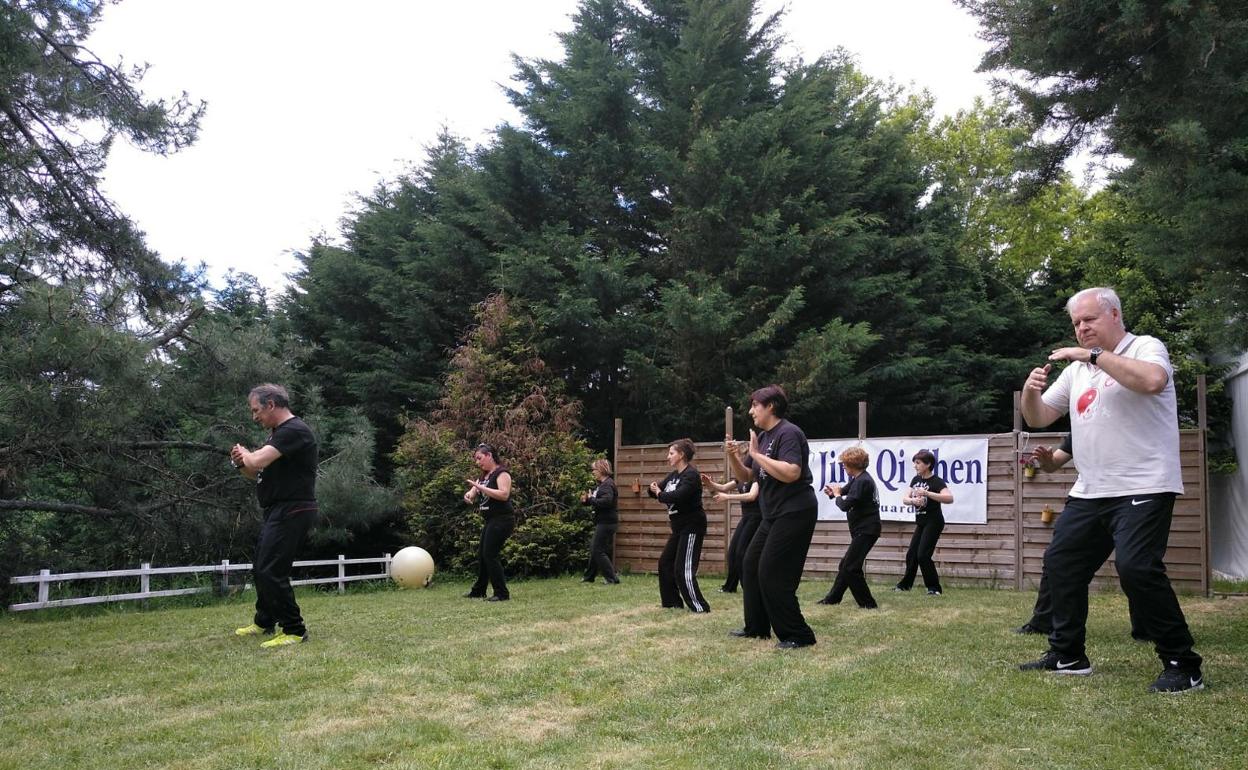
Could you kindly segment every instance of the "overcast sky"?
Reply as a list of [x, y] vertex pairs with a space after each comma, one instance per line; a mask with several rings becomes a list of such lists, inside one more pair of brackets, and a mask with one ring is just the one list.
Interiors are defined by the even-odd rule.
[[[291, 252], [306, 249], [318, 233], [337, 239], [340, 219], [353, 208], [355, 197], [419, 162], [442, 124], [472, 143], [484, 143], [499, 123], [520, 121], [500, 90], [513, 74], [512, 53], [528, 58], [561, 58], [557, 33], [569, 30], [576, 0], [198, 0], [127, 0], [109, 7], [89, 44], [104, 60], [151, 64], [143, 88], [152, 97], [186, 92], [209, 103], [197, 144], [169, 158], [147, 156], [119, 141], [110, 159], [104, 188], [139, 225], [165, 260], [207, 264], [214, 283], [229, 269], [253, 273], [269, 288], [280, 288], [297, 265]], [[941, 114], [969, 107], [976, 96], [990, 96], [987, 76], [974, 72], [985, 49], [973, 18], [948, 0], [762, 0], [762, 9], [789, 8], [781, 26], [790, 43], [786, 54], [811, 60], [840, 46], [852, 51], [867, 74], [931, 92]]]

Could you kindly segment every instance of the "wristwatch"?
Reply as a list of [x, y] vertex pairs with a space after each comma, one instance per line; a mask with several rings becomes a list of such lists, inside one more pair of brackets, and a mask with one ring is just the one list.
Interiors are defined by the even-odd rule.
[[1102, 348], [1098, 346], [1089, 350], [1090, 354], [1089, 363], [1094, 366], [1097, 365], [1097, 361], [1099, 356], [1104, 352]]

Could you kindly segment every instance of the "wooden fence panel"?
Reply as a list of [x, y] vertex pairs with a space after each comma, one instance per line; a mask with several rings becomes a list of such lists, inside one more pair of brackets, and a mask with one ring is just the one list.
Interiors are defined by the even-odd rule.
[[[1061, 433], [1006, 433], [989, 436], [987, 521], [983, 524], [946, 524], [934, 558], [943, 579], [950, 583], [1033, 590], [1038, 583], [1053, 525], [1041, 522], [1041, 513], [1047, 507], [1059, 513], [1078, 473], [1072, 467], [1026, 479], [1017, 459], [1038, 444], [1057, 445]], [[616, 476], [620, 491], [620, 527], [616, 542], [616, 565], [635, 571], [652, 572], [670, 532], [664, 507], [645, 493], [649, 482], [661, 480], [670, 470], [665, 461], [667, 445], [617, 445]], [[1180, 452], [1185, 494], [1176, 501], [1166, 562], [1171, 581], [1180, 592], [1208, 593], [1209, 588], [1204, 445], [1200, 430], [1185, 430], [1181, 431]], [[866, 573], [873, 582], [894, 582], [902, 574], [913, 524], [885, 521], [881, 537], [866, 560]], [[845, 522], [819, 521], [805, 567], [805, 579], [831, 581], [850, 538]], [[708, 532], [703, 551], [701, 572], [722, 574], [727, 544], [740, 516], [738, 505], [725, 506], [713, 500], [708, 492], [704, 501], [708, 516]], [[698, 443], [694, 464], [713, 478], [724, 479], [724, 457], [720, 442]], [[1096, 588], [1114, 588], [1117, 583], [1112, 556], [1093, 581]]]

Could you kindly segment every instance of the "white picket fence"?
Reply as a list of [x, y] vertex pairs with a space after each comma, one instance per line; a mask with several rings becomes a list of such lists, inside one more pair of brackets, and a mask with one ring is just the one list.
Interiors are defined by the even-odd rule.
[[[152, 567], [150, 563], [142, 563], [138, 569], [130, 569], [68, 573], [52, 573], [46, 568], [36, 575], [10, 577], [11, 585], [37, 584], [37, 601], [11, 604], [7, 607], [11, 611], [32, 610], [57, 607], [137, 600], [202, 593], [217, 590], [210, 586], [156, 590], [150, 590], [152, 576], [183, 574], [210, 573], [217, 575], [223, 588], [229, 588], [229, 573], [248, 571], [253, 567], [251, 563], [232, 563], [226, 559], [217, 565], [160, 567]], [[336, 584], [340, 593], [344, 592], [347, 583], [368, 580], [386, 579], [390, 577], [391, 555], [387, 553], [380, 557], [349, 559], [340, 554], [337, 559], [298, 561], [293, 563], [294, 568], [337, 566], [337, 576], [296, 580], [291, 580], [292, 586]], [[50, 599], [50, 586], [58, 583], [81, 580], [100, 580], [138, 577], [139, 588], [137, 592], [58, 599]], [[383, 572], [378, 573], [348, 575], [345, 570], [349, 565], [381, 564]], [[242, 587], [245, 591], [253, 586], [245, 583]]]

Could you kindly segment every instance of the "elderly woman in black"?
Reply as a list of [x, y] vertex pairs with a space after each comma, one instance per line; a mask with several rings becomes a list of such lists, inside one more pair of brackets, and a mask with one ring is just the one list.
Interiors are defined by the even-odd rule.
[[846, 485], [828, 484], [823, 490], [847, 516], [851, 541], [842, 558], [831, 591], [818, 603], [830, 605], [840, 604], [847, 588], [851, 591], [859, 606], [865, 608], [874, 608], [878, 606], [869, 589], [863, 568], [867, 555], [881, 534], [878, 493], [874, 480], [866, 470], [870, 459], [867, 452], [859, 447], [853, 447], [842, 453], [840, 460], [851, 478]]
[[512, 477], [506, 468], [500, 463], [497, 451], [493, 446], [483, 443], [474, 448], [474, 460], [483, 475], [478, 479], [467, 479], [470, 486], [463, 499], [470, 504], [480, 498], [479, 511], [484, 520], [479, 550], [479, 570], [477, 580], [464, 598], [484, 598], [486, 594], [487, 578], [495, 593], [487, 601], [507, 601], [510, 597], [500, 556], [503, 546], [515, 527], [514, 508], [511, 501]]
[[674, 470], [660, 482], [652, 482], [648, 489], [648, 494], [667, 506], [671, 534], [659, 558], [659, 581], [662, 606], [666, 608], [679, 608], [687, 606], [690, 611], [700, 613], [709, 612], [710, 608], [699, 588], [696, 576], [702, 547], [707, 528], [707, 519], [702, 503], [702, 486], [698, 470], [690, 464], [695, 452], [695, 446], [690, 439], [682, 438], [668, 446], [667, 461]]
[[598, 459], [591, 464], [591, 471], [597, 485], [594, 491], [583, 496], [582, 501], [591, 507], [595, 530], [591, 544], [589, 562], [582, 582], [592, 583], [600, 571], [607, 584], [619, 584], [611, 559], [614, 538], [618, 528], [618, 493], [614, 480], [610, 462], [605, 459]]

